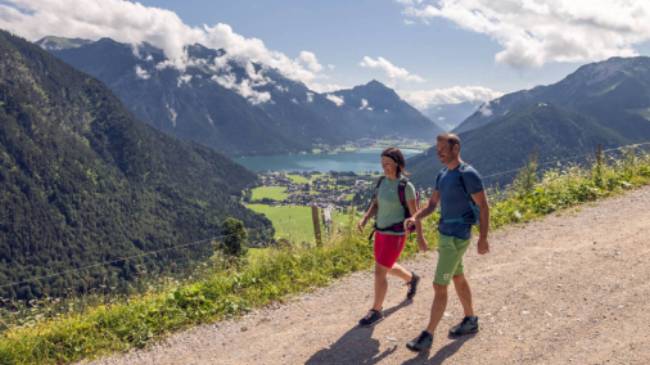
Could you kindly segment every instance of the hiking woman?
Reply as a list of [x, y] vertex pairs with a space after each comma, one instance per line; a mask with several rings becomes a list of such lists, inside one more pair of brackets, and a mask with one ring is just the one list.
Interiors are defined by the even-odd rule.
[[[375, 216], [374, 247], [375, 268], [374, 277], [374, 302], [372, 307], [368, 312], [358, 323], [363, 326], [369, 326], [383, 319], [382, 308], [388, 285], [387, 274], [391, 274], [404, 280], [408, 287], [407, 300], [412, 299], [416, 293], [417, 287], [420, 277], [396, 263], [404, 247], [407, 233], [404, 229], [403, 221], [417, 211], [415, 188], [405, 177], [405, 159], [399, 148], [391, 147], [384, 150], [381, 154], [381, 163], [384, 174], [377, 183], [370, 206], [358, 225], [359, 230], [363, 230], [364, 226], [371, 217]], [[424, 252], [427, 248], [427, 243], [422, 234], [421, 225], [417, 224], [415, 228], [419, 247]]]

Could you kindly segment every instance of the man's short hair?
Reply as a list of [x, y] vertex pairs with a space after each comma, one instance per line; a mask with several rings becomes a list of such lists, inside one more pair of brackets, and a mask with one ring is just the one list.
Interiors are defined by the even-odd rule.
[[460, 148], [461, 142], [460, 138], [456, 134], [452, 133], [442, 133], [437, 136], [437, 141], [440, 142], [445, 142], [445, 141], [450, 145], [448, 146], [452, 147], [457, 144]]

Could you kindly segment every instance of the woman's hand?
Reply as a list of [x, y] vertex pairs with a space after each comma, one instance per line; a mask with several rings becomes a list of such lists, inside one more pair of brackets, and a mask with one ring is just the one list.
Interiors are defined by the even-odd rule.
[[428, 251], [428, 243], [424, 237], [418, 237], [417, 242], [418, 240], [418, 245], [419, 249], [421, 252], [425, 252]]
[[358, 227], [359, 232], [363, 232], [365, 226], [367, 222], [367, 217], [364, 216], [357, 224], [357, 229]]

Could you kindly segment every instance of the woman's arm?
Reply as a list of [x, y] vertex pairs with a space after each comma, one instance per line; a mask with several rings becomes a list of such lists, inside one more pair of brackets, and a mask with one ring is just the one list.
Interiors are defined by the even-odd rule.
[[[418, 243], [419, 248], [421, 251], [425, 251], [428, 249], [428, 245], [423, 235], [421, 220], [419, 219], [414, 222], [415, 226]], [[409, 209], [411, 216], [415, 215], [417, 212], [415, 199], [407, 200], [407, 205]]]
[[378, 208], [378, 206], [376, 198], [374, 199], [373, 199], [368, 209], [361, 220], [358, 222], [357, 226], [359, 230], [359, 231], [363, 231], [363, 229], [367, 222], [370, 218], [375, 216], [377, 212]]

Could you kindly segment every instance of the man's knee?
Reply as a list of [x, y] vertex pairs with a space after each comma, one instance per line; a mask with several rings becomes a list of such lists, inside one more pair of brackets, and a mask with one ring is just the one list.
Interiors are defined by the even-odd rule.
[[446, 285], [439, 284], [433, 283], [434, 291], [435, 296], [446, 296], [447, 294], [447, 290], [448, 286]]
[[455, 285], [462, 285], [467, 283], [464, 274], [453, 275], [453, 281]]

